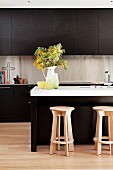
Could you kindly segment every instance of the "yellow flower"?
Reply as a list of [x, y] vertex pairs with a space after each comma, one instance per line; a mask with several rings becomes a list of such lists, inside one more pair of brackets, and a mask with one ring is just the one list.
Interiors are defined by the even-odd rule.
[[36, 54], [40, 55], [41, 53], [41, 51], [37, 51], [39, 52]]
[[38, 69], [42, 69], [41, 65], [39, 63], [37, 66]]
[[36, 61], [38, 62], [36, 63], [40, 63], [41, 61], [41, 59], [39, 57]]
[[42, 55], [47, 55], [45, 54], [47, 53], [42, 51]]

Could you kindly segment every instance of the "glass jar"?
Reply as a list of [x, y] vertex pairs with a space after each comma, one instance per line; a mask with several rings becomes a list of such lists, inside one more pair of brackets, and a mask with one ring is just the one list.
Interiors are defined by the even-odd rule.
[[59, 82], [58, 73], [54, 73], [53, 82], [53, 88], [56, 89], [58, 88], [59, 84]]

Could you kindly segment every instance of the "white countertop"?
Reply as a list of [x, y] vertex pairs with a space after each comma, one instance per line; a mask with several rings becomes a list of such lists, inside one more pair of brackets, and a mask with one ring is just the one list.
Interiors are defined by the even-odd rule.
[[39, 89], [38, 86], [35, 86], [30, 92], [30, 96], [113, 96], [113, 86], [61, 86], [57, 89], [45, 90], [47, 89]]

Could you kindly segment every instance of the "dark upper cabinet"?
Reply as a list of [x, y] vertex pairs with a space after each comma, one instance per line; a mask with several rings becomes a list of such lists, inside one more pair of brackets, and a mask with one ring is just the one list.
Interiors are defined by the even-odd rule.
[[39, 9], [34, 11], [34, 40], [35, 48], [39, 46], [43, 46], [48, 47], [49, 45], [53, 45], [59, 43], [61, 43], [66, 50], [66, 53], [64, 54], [76, 54], [76, 42], [77, 38], [76, 27], [76, 10], [72, 9]]
[[98, 10], [96, 9], [78, 9], [77, 12], [77, 54], [98, 54]]
[[0, 9], [0, 55], [7, 55], [11, 54], [11, 10], [4, 9]]
[[14, 9], [16, 10], [12, 10], [12, 55], [32, 55], [34, 51], [33, 46], [34, 48], [33, 39], [33, 11], [30, 9]]
[[113, 54], [113, 9], [100, 9], [99, 12], [99, 54]]
[[33, 55], [35, 50], [38, 46], [42, 46], [47, 47], [54, 44], [61, 43], [66, 50], [66, 54], [70, 55], [74, 54], [83, 55], [94, 55], [98, 54], [103, 55], [113, 55], [113, 14], [113, 9], [0, 9], [0, 55]]

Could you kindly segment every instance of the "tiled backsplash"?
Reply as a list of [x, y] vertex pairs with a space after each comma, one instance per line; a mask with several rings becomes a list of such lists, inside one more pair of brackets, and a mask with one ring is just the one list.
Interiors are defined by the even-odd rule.
[[[64, 57], [68, 62], [68, 69], [66, 70], [60, 67], [56, 68], [56, 70], [55, 71], [59, 73], [59, 76], [60, 82], [85, 82], [83, 81], [90, 82], [103, 82], [104, 80], [104, 74], [105, 70], [109, 70], [109, 71], [111, 75], [111, 81], [113, 81], [113, 56], [95, 55], [72, 55], [70, 56], [64, 56]], [[33, 61], [34, 63], [35, 57], [33, 56], [0, 56], [0, 70], [2, 70], [2, 67], [6, 67], [8, 62], [10, 62], [10, 67], [15, 67], [15, 70], [11, 70], [10, 73], [10, 83], [14, 83], [13, 78], [17, 76], [18, 75], [19, 77], [27, 79], [28, 83], [36, 83], [37, 81], [44, 80], [43, 74], [42, 74], [41, 70], [37, 70], [37, 68], [33, 66]]]

